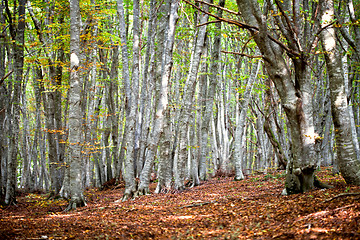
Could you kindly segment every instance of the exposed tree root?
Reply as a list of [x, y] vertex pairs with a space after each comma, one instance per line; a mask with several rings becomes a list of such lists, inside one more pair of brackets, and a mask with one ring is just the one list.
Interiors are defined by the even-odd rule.
[[328, 184], [321, 182], [315, 175], [314, 177], [314, 186], [321, 189], [330, 189], [335, 187], [331, 185], [329, 185]]
[[65, 212], [67, 212], [71, 210], [75, 210], [79, 207], [83, 207], [86, 206], [86, 202], [84, 198], [74, 198], [76, 199], [71, 199], [69, 202], [68, 206], [67, 207], [64, 211]]

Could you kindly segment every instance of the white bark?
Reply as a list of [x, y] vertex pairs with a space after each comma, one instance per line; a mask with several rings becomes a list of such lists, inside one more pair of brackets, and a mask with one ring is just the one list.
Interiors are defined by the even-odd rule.
[[[191, 59], [188, 76], [187, 77], [184, 90], [184, 95], [182, 103], [182, 108], [179, 121], [179, 157], [177, 163], [177, 171], [179, 172], [178, 176], [175, 180], [175, 188], [178, 190], [182, 190], [185, 188], [184, 183], [184, 170], [187, 158], [187, 134], [190, 116], [192, 109], [193, 102], [193, 98], [195, 91], [196, 82], [198, 70], [203, 49], [205, 40], [206, 29], [206, 25], [199, 28], [196, 40], [194, 44], [194, 49], [192, 54]], [[207, 22], [208, 16], [207, 14], [199, 13], [201, 15], [200, 20], [200, 24]], [[208, 7], [206, 5], [205, 9]]]
[[79, 68], [80, 64], [79, 56], [80, 56], [80, 11], [79, 0], [70, 0], [70, 79], [69, 102], [69, 120], [68, 124], [69, 130], [69, 137], [68, 139], [69, 143], [68, 147], [69, 153], [69, 178], [70, 200], [67, 210], [75, 209], [82, 206], [86, 205], [82, 187], [81, 168], [82, 170], [81, 151], [81, 147], [80, 143], [81, 139], [82, 119], [82, 115], [80, 105], [81, 93], [80, 70]]
[[[177, 10], [178, 12], [179, 0], [175, 1], [172, 1], [170, 8], [169, 25], [168, 25], [165, 48], [163, 55], [163, 73], [161, 79], [160, 95], [158, 99], [154, 122], [148, 143], [145, 164], [141, 173], [140, 178], [140, 183], [138, 189], [138, 194], [145, 194], [149, 193], [149, 185], [150, 179], [151, 169], [163, 129], [163, 125], [164, 121], [165, 113], [168, 103], [168, 86], [171, 75], [172, 65], [173, 65], [172, 58], [172, 53], [174, 42], [176, 24], [178, 17]], [[162, 159], [161, 161], [166, 161], [166, 159]]]
[[246, 118], [248, 106], [251, 98], [251, 93], [255, 79], [256, 79], [260, 69], [260, 65], [261, 63], [259, 60], [256, 65], [252, 67], [252, 72], [246, 84], [246, 89], [243, 96], [241, 97], [245, 100], [242, 103], [241, 109], [238, 114], [240, 115], [236, 117], [239, 119], [238, 125], [237, 123], [234, 139], [235, 143], [234, 144], [234, 148], [235, 170], [235, 180], [240, 180], [244, 179], [244, 176], [242, 172], [242, 156], [241, 158], [243, 146], [246, 143], [243, 140], [242, 135], [244, 134], [244, 130], [246, 122]]
[[[352, 138], [351, 124], [346, 92], [345, 88], [343, 71], [341, 63], [341, 57], [338, 51], [336, 42], [337, 42], [335, 35], [335, 30], [333, 26], [329, 26], [321, 32], [321, 38], [325, 52], [325, 57], [327, 69], [329, 76], [329, 80], [331, 103], [337, 150], [337, 160], [340, 172], [348, 184], [353, 184], [360, 185], [360, 163], [356, 156]], [[321, 5], [322, 15], [321, 14], [322, 26], [325, 26], [334, 20], [334, 4], [332, 0], [324, 0]]]

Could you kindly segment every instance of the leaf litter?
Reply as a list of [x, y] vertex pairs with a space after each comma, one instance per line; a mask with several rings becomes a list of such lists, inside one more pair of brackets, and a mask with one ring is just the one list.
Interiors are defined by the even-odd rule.
[[[235, 181], [231, 178], [217, 177], [203, 183], [199, 186], [178, 193], [158, 194], [143, 196], [124, 202], [119, 201], [122, 197], [124, 188], [114, 188], [103, 191], [92, 189], [86, 191], [87, 206], [70, 212], [63, 212], [67, 205], [66, 200], [48, 200], [45, 194], [30, 194], [19, 196], [17, 206], [0, 207], [0, 239], [360, 239], [360, 217], [359, 186], [346, 185], [340, 175], [333, 175], [330, 167], [317, 172], [318, 178], [336, 188], [323, 190], [318, 189], [302, 194], [297, 194], [289, 196], [281, 196], [284, 180], [283, 173], [276, 171], [270, 173], [250, 175], [243, 181]], [[156, 186], [156, 183], [151, 183], [152, 192]]]

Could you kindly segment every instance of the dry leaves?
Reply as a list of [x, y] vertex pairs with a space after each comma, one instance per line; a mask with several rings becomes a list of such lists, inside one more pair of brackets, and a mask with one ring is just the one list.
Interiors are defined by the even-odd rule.
[[123, 189], [116, 189], [104, 191], [90, 190], [86, 192], [88, 202], [87, 206], [71, 212], [63, 212], [67, 204], [65, 200], [46, 200], [46, 195], [31, 194], [18, 198], [19, 205], [0, 209], [0, 239], [158, 239], [211, 239], [215, 238], [228, 239], [360, 239], [360, 204], [358, 200], [359, 195], [345, 195], [326, 201], [341, 193], [359, 192], [360, 188], [356, 186], [347, 186], [340, 176], [331, 176], [331, 169], [326, 169], [318, 173], [320, 179], [327, 183], [334, 185], [335, 189], [321, 190], [316, 190], [303, 194], [288, 196], [281, 196], [284, 181], [283, 174], [276, 172], [270, 174], [249, 176], [245, 181], [236, 182], [229, 178], [218, 178], [205, 182], [200, 186], [175, 194], [156, 194], [140, 197], [134, 200], [123, 202], [116, 201], [122, 198]]

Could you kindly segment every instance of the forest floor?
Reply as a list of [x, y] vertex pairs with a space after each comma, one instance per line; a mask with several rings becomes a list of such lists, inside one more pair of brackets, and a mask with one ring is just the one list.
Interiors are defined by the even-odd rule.
[[[236, 182], [229, 178], [217, 177], [203, 183], [199, 186], [177, 193], [155, 194], [139, 197], [134, 200], [120, 202], [124, 190], [111, 188], [104, 191], [93, 189], [86, 191], [87, 206], [68, 212], [63, 211], [67, 205], [66, 200], [47, 200], [47, 195], [33, 194], [18, 196], [18, 205], [0, 208], [0, 239], [360, 239], [360, 207], [359, 194], [350, 194], [360, 192], [360, 187], [346, 185], [340, 176], [332, 174], [329, 168], [316, 173], [319, 179], [328, 184], [332, 184], [336, 188], [323, 190], [316, 190], [302, 194], [287, 196], [281, 196], [284, 183], [284, 173], [276, 171], [270, 174], [259, 174], [248, 176], [245, 180]], [[156, 184], [152, 183], [152, 191]]]

